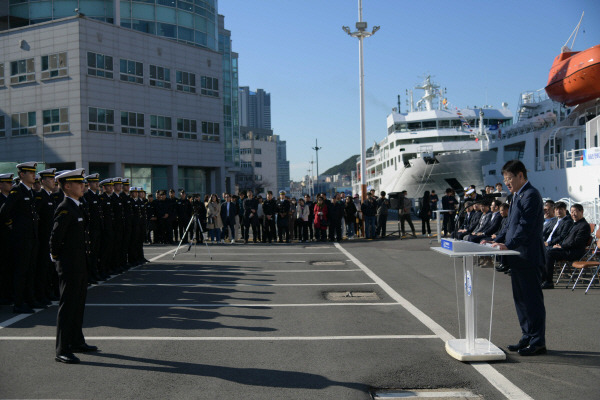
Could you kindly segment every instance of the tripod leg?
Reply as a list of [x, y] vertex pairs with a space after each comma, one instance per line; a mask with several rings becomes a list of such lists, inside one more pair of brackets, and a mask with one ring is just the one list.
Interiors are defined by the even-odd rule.
[[[182, 237], [175, 252], [173, 256], [173, 260], [174, 259], [177, 254], [182, 244], [184, 239]], [[193, 217], [192, 217], [189, 222], [186, 228], [186, 230], [184, 236], [185, 238], [187, 234], [193, 221]], [[189, 252], [189, 247], [188, 250]]]

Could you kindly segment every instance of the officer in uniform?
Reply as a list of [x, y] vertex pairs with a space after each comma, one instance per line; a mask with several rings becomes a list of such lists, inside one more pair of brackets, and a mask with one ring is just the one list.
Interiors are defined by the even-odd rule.
[[257, 241], [257, 228], [258, 218], [257, 216], [258, 202], [253, 196], [253, 192], [249, 190], [247, 192], [247, 198], [243, 200], [244, 218], [244, 227], [243, 229], [244, 243], [248, 243], [249, 237], [249, 233], [250, 225], [252, 228], [253, 238], [253, 242], [256, 243]]
[[103, 190], [103, 193], [99, 195], [100, 204], [103, 217], [102, 236], [99, 261], [99, 272], [105, 277], [109, 277], [111, 273], [114, 273], [116, 268], [114, 256], [114, 218], [112, 202], [112, 197], [114, 185], [113, 180], [110, 178], [103, 180], [99, 183]]
[[59, 276], [60, 298], [57, 318], [56, 361], [66, 363], [79, 363], [79, 359], [72, 353], [79, 352], [91, 352], [99, 350], [96, 346], [87, 345], [82, 331], [85, 303], [87, 291], [86, 240], [84, 214], [82, 206], [78, 199], [82, 198], [84, 194], [84, 169], [78, 169], [58, 175], [59, 183], [66, 197], [57, 208], [50, 240], [50, 252], [52, 260], [56, 262], [56, 268]]
[[[0, 220], [0, 254], [2, 254], [3, 260], [5, 262], [0, 263], [0, 305], [8, 305], [12, 304], [12, 288], [13, 276], [11, 266], [12, 268], [12, 252], [9, 246], [9, 231], [10, 220], [4, 218]], [[0, 174], [0, 209], [5, 202], [9, 194], [12, 187], [13, 175], [12, 173], [8, 173], [4, 174]]]
[[39, 216], [39, 225], [38, 223], [39, 236], [35, 275], [35, 290], [36, 298], [41, 304], [49, 305], [51, 300], [59, 300], [54, 297], [54, 292], [51, 288], [54, 264], [49, 260], [49, 241], [54, 219], [54, 214], [57, 204], [55, 204], [52, 195], [55, 188], [55, 168], [51, 168], [40, 172], [39, 174], [42, 188], [36, 194], [37, 211]]
[[99, 263], [100, 256], [103, 225], [103, 213], [99, 190], [99, 174], [95, 173], [84, 177], [88, 183], [89, 187], [83, 196], [86, 201], [89, 217], [88, 229], [89, 233], [89, 239], [90, 243], [88, 269], [88, 277], [95, 281], [104, 280], [109, 277], [100, 272]]
[[286, 243], [290, 243], [289, 230], [289, 222], [290, 202], [286, 199], [286, 195], [285, 191], [280, 191], [280, 197], [276, 204], [277, 220], [277, 226], [279, 239], [279, 243], [283, 243], [284, 236]]
[[263, 203], [264, 222], [264, 226], [263, 243], [267, 242], [272, 243], [272, 240], [276, 240], [275, 218], [277, 203], [273, 196], [272, 191], [267, 191], [267, 195], [266, 199]]
[[123, 244], [124, 236], [124, 220], [125, 222], [123, 200], [121, 196], [123, 188], [122, 178], [120, 177], [113, 178], [114, 190], [111, 196], [111, 203], [114, 217], [113, 232], [113, 255], [114, 259], [113, 263], [115, 272], [123, 272], [125, 269], [126, 259], [123, 258], [124, 254]]
[[128, 258], [129, 264], [137, 266], [141, 264], [141, 261], [139, 257], [138, 246], [138, 241], [140, 229], [141, 211], [141, 204], [137, 201], [138, 197], [138, 191], [137, 187], [130, 187], [129, 191], [129, 195], [131, 199], [131, 238], [129, 243], [128, 254]]
[[128, 259], [133, 232], [133, 219], [134, 219], [132, 207], [133, 207], [132, 200], [130, 194], [130, 183], [128, 178], [122, 178], [123, 186], [123, 190], [120, 195], [123, 204], [124, 224], [122, 258], [127, 268], [128, 267], [132, 266], [132, 261]]
[[35, 180], [37, 162], [28, 162], [17, 165], [20, 184], [13, 187], [4, 203], [0, 209], [0, 220], [13, 222], [10, 227], [10, 245], [13, 253], [14, 304], [13, 313], [34, 313], [33, 308], [44, 308], [43, 304], [37, 303], [34, 298], [34, 274], [38, 236], [38, 216], [35, 206], [35, 195], [31, 188]]

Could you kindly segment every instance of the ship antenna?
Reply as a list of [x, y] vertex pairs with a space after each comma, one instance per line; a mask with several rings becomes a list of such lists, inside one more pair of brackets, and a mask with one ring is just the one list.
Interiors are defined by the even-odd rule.
[[[582, 12], [582, 15], [579, 22], [561, 50], [561, 52], [565, 52], [570, 51], [574, 46], [575, 41], [584, 15], [584, 12]], [[571, 39], [572, 36], [573, 38], [571, 45], [569, 48], [568, 44]]]

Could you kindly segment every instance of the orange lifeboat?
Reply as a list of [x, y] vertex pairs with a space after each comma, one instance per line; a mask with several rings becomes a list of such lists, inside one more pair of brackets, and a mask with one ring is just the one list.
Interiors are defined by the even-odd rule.
[[569, 106], [573, 106], [596, 98], [600, 97], [600, 45], [596, 45], [586, 50], [579, 52], [564, 52], [557, 56], [554, 61], [550, 71], [547, 85], [545, 91], [551, 99]]

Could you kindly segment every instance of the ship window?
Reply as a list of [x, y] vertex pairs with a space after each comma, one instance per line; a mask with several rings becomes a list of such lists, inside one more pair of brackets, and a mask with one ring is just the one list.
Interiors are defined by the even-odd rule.
[[450, 121], [452, 122], [452, 127], [461, 127], [461, 121], [459, 120], [454, 120]]
[[422, 124], [423, 129], [436, 129], [436, 121], [434, 120], [432, 121], [423, 121]]
[[419, 122], [410, 122], [406, 125], [408, 125], [408, 130], [418, 130], [422, 128], [422, 124], [421, 121], [417, 121]]
[[440, 129], [443, 128], [449, 128], [450, 126], [450, 120], [440, 120], [438, 123]]
[[520, 160], [523, 158], [525, 146], [525, 142], [518, 142], [520, 143], [515, 143], [504, 147], [504, 160], [505, 162], [516, 159]]
[[405, 132], [409, 129], [407, 129], [407, 124], [405, 123], [396, 123], [395, 126], [395, 130], [399, 132]]

